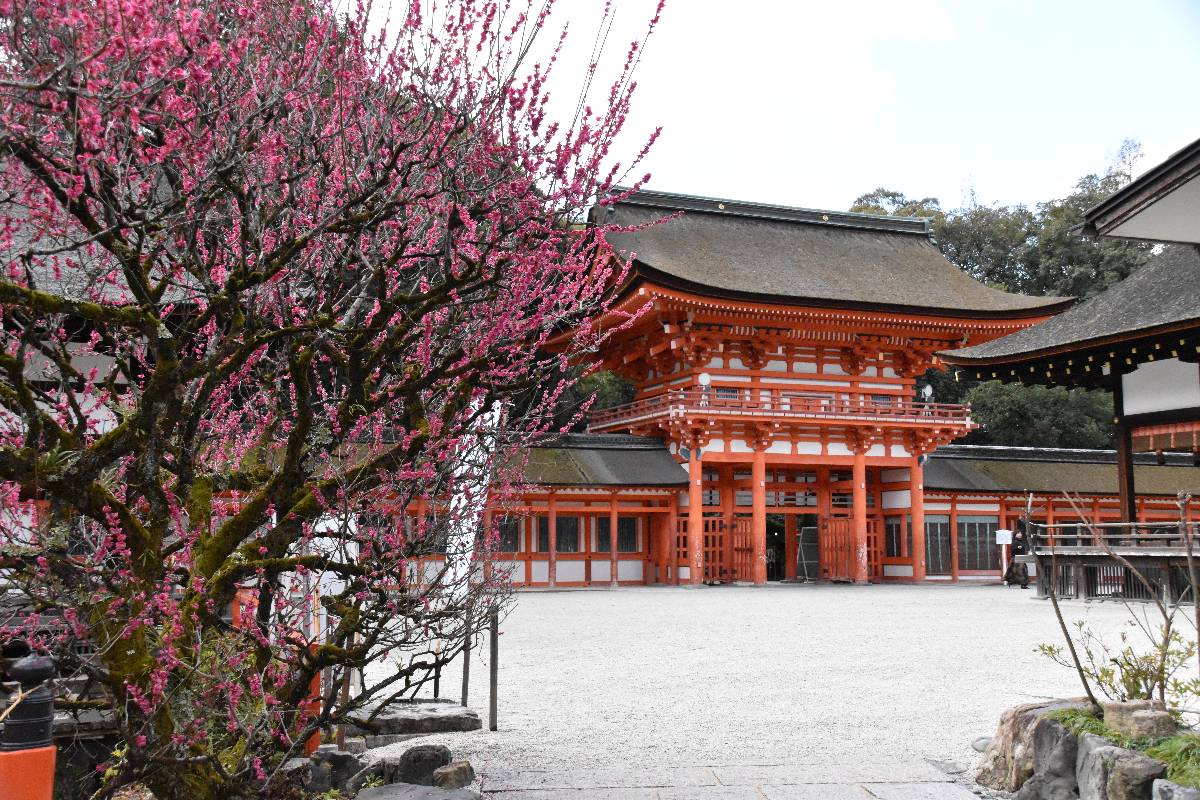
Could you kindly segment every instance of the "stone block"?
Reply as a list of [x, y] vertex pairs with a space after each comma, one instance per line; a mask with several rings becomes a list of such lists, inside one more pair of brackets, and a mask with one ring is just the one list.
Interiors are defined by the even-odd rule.
[[1180, 786], [1170, 781], [1163, 779], [1153, 781], [1151, 800], [1200, 800], [1200, 789]]
[[1059, 778], [1068, 778], [1074, 782], [1078, 749], [1078, 739], [1058, 720], [1042, 716], [1033, 725], [1032, 738], [1034, 774], [1043, 776], [1048, 779]]
[[472, 731], [481, 729], [483, 723], [476, 712], [455, 703], [445, 702], [413, 702], [391, 703], [372, 716], [371, 714], [351, 720], [355, 727], [365, 736], [406, 735]]
[[1134, 725], [1133, 717], [1137, 712], [1148, 711], [1165, 711], [1163, 704], [1157, 700], [1131, 700], [1129, 701], [1114, 701], [1101, 703], [1104, 722], [1110, 728], [1125, 735], [1135, 736], [1131, 731]]
[[982, 757], [980, 767], [976, 775], [976, 781], [983, 786], [1001, 791], [1014, 792], [1034, 773], [1034, 750], [1032, 740], [1035, 723], [1046, 714], [1052, 711], [1071, 708], [1085, 710], [1090, 706], [1080, 700], [1068, 700], [1026, 704], [1008, 709], [1003, 713], [995, 735], [989, 743]]
[[1074, 775], [1069, 777], [1035, 774], [1027, 780], [1013, 797], [1016, 800], [1079, 800], [1078, 786]]
[[467, 789], [446, 790], [438, 787], [398, 783], [390, 785], [370, 788], [360, 791], [355, 800], [481, 800], [481, 795], [477, 792]]
[[1176, 722], [1169, 712], [1149, 709], [1135, 711], [1128, 716], [1126, 729], [1122, 732], [1133, 738], [1162, 738], [1169, 737], [1177, 733], [1178, 729]]
[[439, 767], [433, 771], [432, 776], [433, 784], [444, 789], [455, 789], [469, 787], [474, 781], [476, 776], [470, 761], [462, 760], [452, 762], [444, 766]]
[[399, 758], [395, 778], [396, 782], [430, 786], [435, 785], [433, 777], [434, 771], [451, 763], [452, 758], [451, 751], [443, 745], [418, 745], [405, 751]]
[[1145, 800], [1150, 797], [1153, 782], [1166, 773], [1167, 765], [1136, 752], [1115, 746], [1106, 740], [1091, 734], [1084, 734], [1079, 740], [1076, 775], [1081, 800]]
[[366, 761], [356, 754], [338, 749], [336, 745], [321, 745], [311, 756], [314, 774], [327, 771], [329, 788], [344, 789], [350, 779], [357, 775], [366, 765]]

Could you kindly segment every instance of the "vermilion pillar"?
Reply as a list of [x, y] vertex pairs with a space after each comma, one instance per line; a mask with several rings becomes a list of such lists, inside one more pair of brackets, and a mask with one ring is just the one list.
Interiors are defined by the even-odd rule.
[[753, 553], [752, 578], [755, 585], [765, 584], [767, 578], [766, 555], [766, 508], [765, 485], [765, 444], [760, 442], [755, 445], [752, 467], [752, 531]]
[[785, 552], [784, 577], [788, 580], [794, 580], [797, 576], [797, 566], [800, 528], [797, 516], [784, 516], [785, 526]]
[[702, 459], [698, 446], [690, 446], [689, 451], [689, 502], [687, 543], [688, 549], [689, 583], [698, 584], [703, 581], [703, 487]]
[[618, 496], [614, 491], [610, 496], [610, 513], [609, 517], [610, 539], [610, 586], [618, 587]]
[[921, 581], [925, 580], [926, 570], [925, 522], [923, 479], [923, 468], [919, 454], [913, 453], [910, 463], [910, 485], [911, 507], [912, 547], [913, 577], [914, 581]]
[[556, 503], [554, 494], [551, 493], [548, 500], [548, 583], [550, 587], [556, 586], [556, 551], [557, 547], [556, 536]]
[[853, 524], [855, 548], [854, 573], [853, 578], [855, 583], [867, 583], [869, 578], [868, 563], [867, 530], [866, 458], [866, 447], [855, 447], [852, 475]]

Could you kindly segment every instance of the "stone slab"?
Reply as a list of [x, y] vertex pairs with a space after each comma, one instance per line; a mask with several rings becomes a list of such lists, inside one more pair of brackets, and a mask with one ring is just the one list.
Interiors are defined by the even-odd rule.
[[882, 800], [978, 800], [978, 796], [962, 786], [950, 783], [901, 783], [895, 784], [881, 783], [879, 784], [869, 784], [865, 787], [871, 795]]
[[616, 789], [565, 790], [561, 789], [545, 790], [522, 790], [492, 794], [488, 793], [484, 796], [490, 800], [658, 800], [658, 790], [645, 788]]
[[679, 787], [710, 786], [719, 783], [709, 769], [698, 767], [684, 767], [647, 770], [635, 769], [534, 771], [520, 771], [503, 775], [484, 774], [483, 789], [489, 792], [504, 792], [528, 790], [550, 790]]
[[798, 784], [782, 786], [762, 786], [758, 789], [767, 800], [873, 800], [872, 796], [862, 786], [835, 784]]
[[914, 762], [905, 764], [819, 764], [764, 766], [740, 766], [712, 767], [713, 772], [723, 785], [845, 784], [884, 782], [900, 783], [933, 782], [948, 782], [952, 779], [928, 763]]
[[761, 795], [754, 787], [746, 786], [701, 786], [697, 787], [675, 787], [658, 789], [658, 800], [761, 800]]

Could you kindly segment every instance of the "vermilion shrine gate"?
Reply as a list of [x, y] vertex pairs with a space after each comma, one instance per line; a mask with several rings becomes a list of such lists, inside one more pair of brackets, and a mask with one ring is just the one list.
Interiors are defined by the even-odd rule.
[[[815, 547], [821, 577], [862, 581], [881, 576], [925, 578], [922, 456], [973, 429], [967, 407], [914, 401], [916, 378], [939, 364], [936, 352], [993, 339], [1045, 319], [1068, 301], [1008, 294], [976, 282], [949, 263], [931, 241], [927, 220], [784, 208], [643, 192], [593, 213], [631, 229], [613, 242], [630, 260], [630, 269], [614, 309], [598, 324], [617, 326], [646, 306], [634, 325], [614, 333], [602, 355], [605, 367], [637, 382], [634, 402], [593, 415], [589, 430], [665, 437], [673, 454], [687, 463], [689, 483], [663, 581], [737, 580], [764, 583], [768, 575], [768, 511], [784, 519], [783, 578], [796, 576], [798, 548]], [[885, 511], [909, 528], [896, 553], [884, 554]]]

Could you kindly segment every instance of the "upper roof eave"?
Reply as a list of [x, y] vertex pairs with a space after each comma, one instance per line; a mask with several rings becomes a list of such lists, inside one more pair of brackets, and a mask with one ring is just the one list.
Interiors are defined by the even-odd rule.
[[[1112, 195], [1086, 211], [1081, 231], [1090, 235], [1107, 236], [1112, 229], [1120, 225], [1184, 183], [1200, 176], [1200, 138], [1179, 150]], [[1133, 237], [1113, 237], [1118, 238], [1137, 238]]]
[[743, 302], [822, 309], [867, 311], [879, 313], [893, 313], [950, 318], [1017, 320], [1051, 316], [1067, 308], [1076, 300], [1072, 297], [1060, 298], [1046, 298], [1048, 302], [1044, 305], [1027, 308], [996, 310], [951, 309], [890, 303], [877, 303], [821, 298], [799, 298], [780, 295], [745, 292], [708, 286], [677, 277], [635, 260], [630, 277], [618, 293], [618, 300], [626, 298], [646, 283], [654, 283], [672, 289], [707, 297]]

